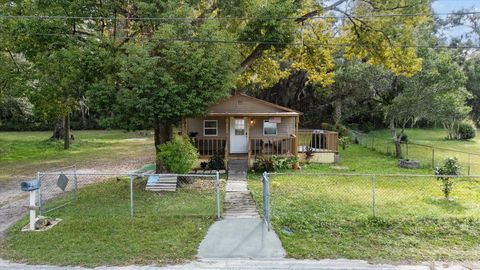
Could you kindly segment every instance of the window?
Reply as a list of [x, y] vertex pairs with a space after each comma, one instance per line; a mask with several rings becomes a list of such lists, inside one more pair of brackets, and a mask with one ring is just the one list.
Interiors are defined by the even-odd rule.
[[243, 119], [235, 119], [234, 124], [234, 131], [235, 135], [245, 135], [245, 120]]
[[277, 135], [277, 123], [268, 122], [270, 121], [268, 120], [264, 120], [263, 125], [263, 134], [264, 136], [273, 135]]
[[218, 121], [216, 120], [204, 120], [204, 136], [217, 136], [218, 134]]

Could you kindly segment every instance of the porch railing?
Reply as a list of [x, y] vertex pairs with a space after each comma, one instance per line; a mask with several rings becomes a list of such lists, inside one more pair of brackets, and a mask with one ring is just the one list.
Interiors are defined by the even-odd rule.
[[201, 156], [211, 156], [215, 154], [216, 153], [225, 153], [226, 140], [225, 137], [196, 137], [192, 138], [192, 140], [193, 145], [198, 149], [200, 157]]
[[250, 137], [250, 155], [286, 155], [294, 153], [293, 149], [294, 150], [296, 146], [296, 138], [291, 136], [285, 136], [281, 137]]
[[299, 139], [298, 146], [298, 152], [305, 152], [309, 150], [315, 152], [338, 152], [339, 137], [337, 132], [323, 130], [309, 129], [300, 129], [297, 134]]

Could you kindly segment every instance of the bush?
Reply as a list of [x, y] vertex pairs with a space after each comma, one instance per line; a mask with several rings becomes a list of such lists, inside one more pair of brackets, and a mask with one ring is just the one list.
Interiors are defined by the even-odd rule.
[[437, 167], [435, 170], [435, 175], [437, 175], [437, 180], [443, 181], [442, 182], [442, 190], [446, 199], [449, 200], [453, 187], [453, 183], [448, 176], [452, 176], [460, 175], [460, 165], [458, 164], [458, 160], [454, 157], [450, 157], [445, 160], [443, 165], [441, 167]]
[[294, 168], [294, 164], [298, 164], [298, 159], [296, 156], [292, 155], [288, 157], [284, 157], [274, 155], [270, 156], [256, 156], [255, 161], [253, 165], [253, 170], [257, 172], [271, 172], [290, 169]]
[[458, 133], [457, 135], [458, 139], [465, 140], [473, 139], [476, 135], [476, 128], [473, 123], [467, 122], [462, 122], [458, 124]]
[[257, 172], [270, 172], [274, 171], [274, 168], [272, 158], [271, 156], [265, 156], [257, 155], [255, 158], [255, 160], [253, 166], [253, 170]]
[[351, 141], [350, 137], [346, 136], [342, 136], [344, 137], [340, 137], [339, 142], [340, 147], [341, 145], [342, 150], [344, 150], [350, 145]]
[[198, 154], [197, 150], [190, 142], [188, 138], [184, 137], [175, 137], [170, 141], [160, 145], [159, 148], [160, 151], [157, 156], [157, 160], [161, 162], [166, 168], [169, 172], [173, 173], [177, 173], [181, 174], [190, 172], [197, 162], [198, 158]]
[[224, 156], [224, 155], [222, 152], [218, 151], [219, 152], [215, 152], [213, 156], [211, 156], [208, 162], [208, 165], [207, 165], [210, 170], [220, 170], [225, 169]]

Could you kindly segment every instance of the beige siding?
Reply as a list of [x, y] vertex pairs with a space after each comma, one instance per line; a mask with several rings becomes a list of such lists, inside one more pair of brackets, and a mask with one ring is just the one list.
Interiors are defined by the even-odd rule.
[[[226, 133], [225, 132], [226, 125], [225, 122], [225, 118], [223, 117], [207, 117], [205, 118], [188, 118], [187, 121], [187, 135], [191, 132], [198, 132], [198, 136], [204, 136], [203, 123], [204, 120], [217, 120], [218, 122], [218, 133], [217, 137], [224, 137]], [[217, 136], [207, 136], [213, 138]]]
[[[289, 136], [295, 134], [295, 117], [281, 117], [281, 123], [277, 123], [277, 136]], [[267, 117], [254, 117], [253, 120], [253, 125], [250, 126], [250, 137], [263, 137], [263, 121], [270, 119]]]
[[286, 111], [271, 105], [261, 102], [256, 101], [244, 96], [234, 96], [229, 99], [214, 105], [210, 107], [208, 111], [211, 113], [224, 113], [226, 112], [231, 113], [269, 113], [282, 112], [286, 112]]

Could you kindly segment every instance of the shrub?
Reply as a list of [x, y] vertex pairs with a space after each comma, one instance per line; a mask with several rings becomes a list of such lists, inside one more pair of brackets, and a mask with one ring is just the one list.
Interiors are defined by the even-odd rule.
[[208, 168], [212, 170], [220, 170], [225, 169], [224, 155], [222, 152], [218, 151], [216, 152], [215, 152], [213, 156], [211, 156], [208, 162]]
[[274, 170], [272, 158], [271, 156], [265, 156], [257, 155], [255, 158], [255, 160], [253, 166], [253, 170], [257, 172], [271, 172]]
[[444, 162], [442, 166], [435, 169], [435, 175], [437, 175], [437, 180], [442, 181], [442, 190], [446, 199], [449, 200], [453, 187], [453, 183], [448, 176], [453, 175], [459, 175], [460, 173], [460, 165], [458, 164], [458, 160], [454, 157], [448, 157]]
[[314, 148], [310, 146], [306, 146], [305, 149], [305, 160], [306, 160], [308, 164], [313, 157], [315, 153], [315, 149]]
[[197, 162], [198, 158], [198, 154], [197, 150], [190, 142], [188, 138], [184, 137], [174, 137], [172, 140], [160, 145], [159, 148], [160, 152], [158, 153], [157, 158], [166, 168], [169, 172], [182, 174], [187, 173], [192, 169]]
[[344, 150], [350, 145], [351, 141], [350, 137], [346, 136], [344, 136], [339, 138], [339, 145], [341, 146], [342, 150]]
[[399, 138], [400, 142], [403, 143], [407, 143], [408, 141], [408, 135], [405, 133], [401, 133], [400, 137]]
[[458, 124], [458, 131], [457, 135], [458, 139], [465, 140], [473, 139], [476, 135], [476, 128], [473, 123], [467, 122], [462, 122]]
[[263, 171], [271, 172], [290, 169], [293, 169], [295, 165], [298, 165], [298, 158], [293, 155], [287, 157], [283, 157], [274, 155], [270, 156], [256, 156], [255, 161], [253, 165], [253, 170], [257, 172], [265, 172]]

